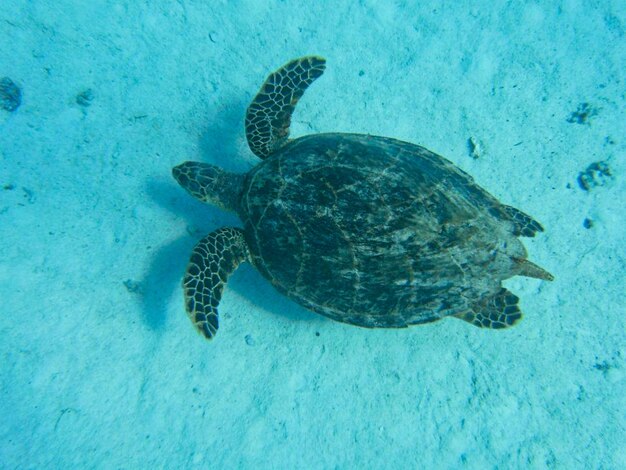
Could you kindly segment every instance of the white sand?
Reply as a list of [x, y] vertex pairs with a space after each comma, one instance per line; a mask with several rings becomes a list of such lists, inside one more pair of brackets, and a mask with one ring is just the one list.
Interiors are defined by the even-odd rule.
[[[310, 469], [399, 468], [626, 468], [625, 301], [626, 2], [621, 1], [503, 2], [408, 2], [184, 1], [3, 1], [0, 10], [0, 73], [23, 87], [23, 103], [13, 114], [0, 109], [0, 185], [0, 253], [0, 468], [305, 468]], [[329, 60], [326, 74], [308, 90], [294, 116], [292, 136], [331, 130], [392, 136], [424, 145], [454, 161], [499, 199], [538, 218], [547, 232], [525, 242], [532, 259], [555, 274], [555, 283], [515, 277], [506, 285], [521, 297], [524, 321], [508, 331], [485, 331], [453, 319], [404, 330], [367, 330], [336, 323], [308, 312], [278, 294], [248, 265], [232, 276], [221, 305], [221, 329], [213, 342], [196, 335], [184, 312], [179, 282], [194, 242], [216, 227], [239, 224], [235, 217], [192, 200], [170, 176], [171, 166], [191, 158], [243, 172], [256, 163], [242, 132], [244, 109], [268, 73], [294, 56], [321, 54]], [[577, 175], [597, 160], [607, 162], [613, 174], [587, 192], [578, 187]], [[567, 122], [583, 101], [598, 112], [585, 124]], [[77, 105], [76, 96], [89, 88], [94, 93], [90, 107]], [[466, 141], [471, 137], [480, 143], [480, 158], [471, 159]]]

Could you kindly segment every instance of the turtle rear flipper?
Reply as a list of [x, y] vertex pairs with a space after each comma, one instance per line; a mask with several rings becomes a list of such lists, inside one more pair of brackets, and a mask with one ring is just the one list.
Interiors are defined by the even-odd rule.
[[276, 71], [269, 76], [248, 108], [246, 113], [245, 126], [247, 140], [251, 151], [263, 160], [276, 149], [284, 145], [288, 137], [291, 116], [298, 101], [312, 82], [324, 73], [325, 67], [325, 58], [310, 56], [293, 60]]
[[237, 228], [221, 228], [202, 239], [194, 248], [183, 281], [186, 309], [188, 315], [198, 331], [208, 339], [212, 338], [216, 333], [219, 326], [217, 308], [222, 295], [223, 289], [228, 277], [238, 266], [242, 262], [248, 260], [248, 251], [242, 230]]
[[503, 287], [499, 292], [492, 296], [475, 304], [471, 311], [456, 315], [455, 316], [476, 326], [483, 328], [497, 329], [508, 328], [518, 322], [522, 317], [522, 313], [518, 306], [519, 298]]
[[505, 205], [501, 205], [492, 209], [490, 212], [500, 219], [508, 221], [513, 223], [513, 233], [515, 236], [534, 237], [537, 232], [543, 232], [544, 230], [540, 223], [535, 220], [530, 216], [519, 210], [511, 206]]

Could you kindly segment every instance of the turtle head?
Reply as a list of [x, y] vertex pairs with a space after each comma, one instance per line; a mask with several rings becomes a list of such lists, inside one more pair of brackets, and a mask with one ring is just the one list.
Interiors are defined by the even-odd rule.
[[206, 203], [210, 203], [228, 211], [239, 212], [239, 197], [243, 187], [243, 183], [245, 175], [230, 173], [218, 167], [207, 164], [195, 162], [185, 162], [173, 168], [172, 173], [177, 182], [193, 196]]

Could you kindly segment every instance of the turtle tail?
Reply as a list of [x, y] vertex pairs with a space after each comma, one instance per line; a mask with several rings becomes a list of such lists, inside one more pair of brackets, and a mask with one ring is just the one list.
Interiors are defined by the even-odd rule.
[[513, 260], [517, 266], [517, 270], [516, 274], [528, 277], [550, 281], [554, 280], [554, 276], [539, 266], [530, 261], [526, 259], [520, 258], [513, 258]]

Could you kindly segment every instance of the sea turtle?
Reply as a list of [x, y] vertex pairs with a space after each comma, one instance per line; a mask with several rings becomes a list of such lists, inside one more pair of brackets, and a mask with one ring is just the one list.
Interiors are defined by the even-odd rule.
[[519, 236], [531, 237], [543, 229], [539, 223], [518, 209], [504, 205], [476, 184], [471, 177], [444, 158], [420, 146], [390, 138], [359, 134], [327, 133], [288, 139], [290, 120], [296, 104], [310, 84], [325, 72], [325, 60], [314, 55], [293, 60], [270, 75], [246, 111], [245, 128], [248, 145], [262, 161], [246, 174], [232, 174], [210, 164], [186, 162], [172, 169], [177, 182], [196, 198], [236, 213], [243, 222], [243, 228], [220, 228], [202, 239], [194, 248], [183, 281], [186, 310], [197, 330], [210, 340], [218, 330], [218, 305], [228, 276], [244, 261], [250, 261], [275, 288], [306, 308], [340, 322], [366, 327], [400, 328], [454, 316], [480, 327], [497, 329], [511, 326], [521, 318], [517, 297], [500, 284], [516, 274], [552, 281], [553, 275], [529, 261]]

